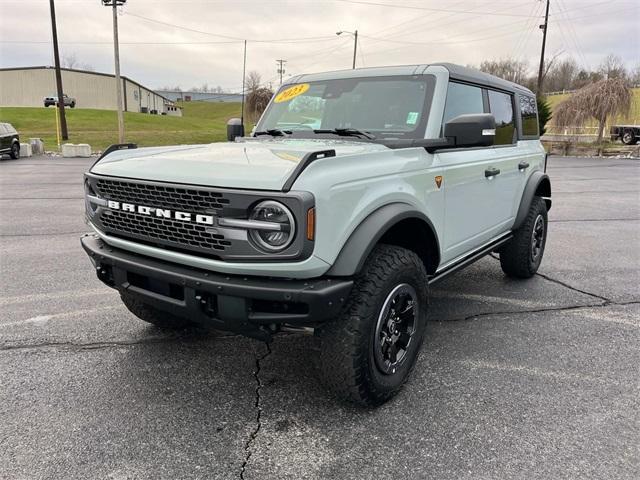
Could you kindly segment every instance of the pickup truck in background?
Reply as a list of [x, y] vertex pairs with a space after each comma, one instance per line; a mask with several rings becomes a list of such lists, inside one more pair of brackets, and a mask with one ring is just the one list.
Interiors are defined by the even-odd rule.
[[610, 136], [612, 141], [615, 141], [619, 139], [626, 145], [635, 145], [640, 138], [640, 125], [615, 125], [610, 127]]
[[[64, 106], [67, 107], [74, 108], [76, 105], [76, 98], [70, 97], [63, 93], [63, 98]], [[44, 106], [47, 107], [54, 105], [54, 106], [58, 104], [58, 96], [48, 96], [44, 98]]]

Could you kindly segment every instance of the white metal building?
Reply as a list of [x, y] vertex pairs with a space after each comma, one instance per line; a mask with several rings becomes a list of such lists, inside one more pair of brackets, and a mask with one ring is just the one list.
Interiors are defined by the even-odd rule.
[[[46, 66], [32, 67], [0, 68], [0, 106], [35, 107], [43, 106], [43, 99], [47, 96], [56, 96], [55, 68]], [[65, 94], [76, 99], [76, 108], [88, 108], [112, 110], [117, 110], [115, 82], [115, 75], [90, 71], [62, 68], [63, 89]], [[121, 77], [123, 85], [123, 110], [131, 112], [152, 113], [182, 116], [181, 108], [175, 105], [171, 100], [136, 82], [126, 77]]]

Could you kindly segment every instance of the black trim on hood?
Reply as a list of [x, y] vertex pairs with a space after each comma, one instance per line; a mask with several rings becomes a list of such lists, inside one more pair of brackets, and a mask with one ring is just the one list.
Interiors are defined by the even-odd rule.
[[307, 153], [296, 166], [282, 187], [282, 191], [286, 193], [290, 191], [294, 183], [302, 172], [306, 169], [306, 167], [314, 161], [321, 158], [335, 157], [336, 153], [335, 149], [330, 149], [328, 150], [321, 150]]

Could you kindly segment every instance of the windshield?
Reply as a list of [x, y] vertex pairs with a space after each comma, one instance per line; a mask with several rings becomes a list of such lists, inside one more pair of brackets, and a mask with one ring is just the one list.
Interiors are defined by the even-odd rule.
[[431, 75], [355, 78], [326, 80], [283, 86], [276, 95], [256, 128], [256, 132], [277, 130], [297, 136], [312, 136], [320, 134], [330, 134], [337, 129], [340, 134], [354, 130], [371, 134], [378, 140], [401, 138], [424, 138], [425, 129], [435, 80]]

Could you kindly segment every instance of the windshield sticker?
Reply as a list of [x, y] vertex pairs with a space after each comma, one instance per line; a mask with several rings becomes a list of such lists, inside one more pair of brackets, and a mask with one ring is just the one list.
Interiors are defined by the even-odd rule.
[[274, 100], [275, 103], [279, 103], [286, 102], [306, 92], [310, 88], [310, 84], [299, 84], [291, 87], [287, 88], [279, 93], [277, 95]]
[[407, 116], [406, 124], [411, 125], [415, 125], [417, 122], [419, 114], [419, 112], [409, 112]]

